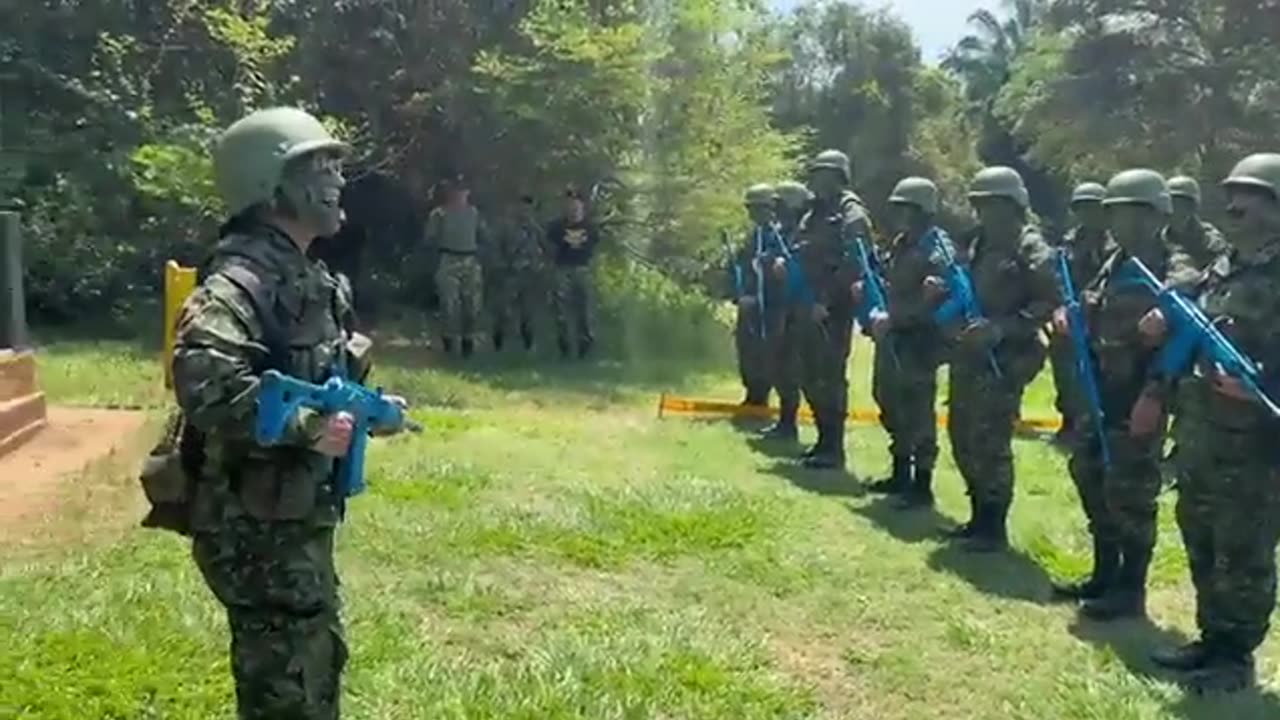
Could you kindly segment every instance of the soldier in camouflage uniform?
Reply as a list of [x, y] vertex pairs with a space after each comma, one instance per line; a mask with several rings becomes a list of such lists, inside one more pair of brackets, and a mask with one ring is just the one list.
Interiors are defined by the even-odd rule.
[[427, 246], [439, 256], [435, 280], [441, 304], [442, 341], [445, 352], [452, 352], [455, 342], [459, 341], [462, 357], [468, 357], [473, 353], [474, 343], [480, 332], [480, 316], [483, 306], [483, 272], [481, 258], [492, 253], [487, 227], [479, 212], [469, 201], [469, 189], [461, 176], [442, 184], [446, 204], [431, 210], [424, 233]]
[[334, 487], [334, 459], [346, 455], [352, 435], [352, 417], [344, 413], [327, 416], [300, 409], [280, 444], [264, 448], [252, 440], [260, 373], [271, 368], [319, 384], [338, 371], [359, 379], [368, 370], [367, 339], [352, 333], [350, 286], [305, 256], [314, 237], [332, 235], [340, 226], [341, 159], [347, 150], [314, 118], [299, 109], [277, 108], [256, 112], [232, 125], [220, 138], [213, 156], [217, 186], [232, 214], [201, 284], [182, 308], [172, 369], [177, 400], [189, 423], [203, 438], [201, 449], [182, 453], [195, 479], [191, 509], [194, 560], [206, 582], [226, 610], [231, 636], [231, 664], [241, 720], [333, 720], [339, 717], [340, 677], [348, 655], [339, 614], [338, 580], [334, 563], [334, 532], [341, 515]]
[[[1176, 426], [1180, 483], [1177, 512], [1196, 592], [1198, 639], [1185, 646], [1155, 654], [1154, 659], [1163, 666], [1188, 673], [1185, 680], [1197, 691], [1234, 691], [1254, 685], [1256, 678], [1253, 653], [1265, 638], [1276, 602], [1276, 551], [1280, 536], [1280, 457], [1276, 440], [1280, 424], [1234, 379], [1220, 373], [1201, 357], [1193, 374], [1183, 379], [1177, 388], [1179, 422]], [[1272, 399], [1280, 398], [1280, 221], [1280, 153], [1252, 154], [1237, 164], [1224, 182], [1229, 198], [1231, 252], [1226, 262], [1214, 266], [1199, 301], [1207, 316], [1246, 354], [1263, 367], [1262, 387]], [[1157, 314], [1143, 328], [1157, 339], [1165, 334], [1163, 319]]]
[[[1099, 439], [1086, 406], [1078, 409], [1078, 432], [1069, 467], [1080, 496], [1093, 540], [1094, 567], [1090, 577], [1081, 583], [1054, 586], [1058, 597], [1083, 600], [1082, 614], [1099, 621], [1145, 615], [1145, 583], [1156, 540], [1157, 499], [1160, 487], [1159, 461], [1163, 438], [1164, 414], [1159, 415], [1157, 431], [1149, 432], [1130, 423], [1132, 413], [1146, 411], [1163, 390], [1152, 378], [1155, 352], [1139, 333], [1139, 321], [1156, 305], [1156, 298], [1143, 286], [1125, 281], [1120, 272], [1129, 258], [1138, 258], [1158, 277], [1185, 284], [1196, 279], [1193, 265], [1167, 243], [1166, 230], [1171, 210], [1170, 198], [1164, 178], [1152, 170], [1131, 169], [1114, 176], [1108, 183], [1106, 201], [1110, 233], [1116, 244], [1096, 278], [1082, 286], [1105, 423], [1104, 430], [1110, 452], [1110, 467], [1104, 466]], [[1070, 333], [1064, 309], [1055, 314], [1055, 329], [1060, 336]]]
[[799, 262], [794, 253], [794, 246], [800, 221], [807, 212], [814, 196], [801, 182], [785, 181], [776, 186], [777, 203], [775, 211], [778, 221], [778, 256], [773, 259], [773, 280], [785, 286], [785, 291], [776, 294], [777, 299], [772, 301], [769, 314], [769, 331], [770, 383], [778, 392], [780, 408], [779, 421], [763, 431], [762, 436], [767, 439], [794, 443], [798, 439], [797, 416], [800, 403], [801, 364], [797, 312], [809, 313], [809, 308], [799, 300], [805, 293], [804, 288], [792, 286], [788, 276], [789, 263]]
[[522, 197], [515, 216], [501, 235], [492, 260], [491, 272], [485, 273], [493, 279], [491, 285], [494, 319], [493, 342], [495, 350], [501, 350], [513, 322], [518, 318], [520, 335], [526, 350], [531, 350], [534, 343], [533, 315], [536, 310], [546, 305], [544, 242], [544, 230], [537, 218], [533, 197]]
[[572, 356], [573, 340], [577, 339], [577, 353], [579, 358], [586, 358], [594, 344], [594, 295], [591, 264], [600, 242], [600, 227], [588, 217], [584, 199], [576, 188], [568, 187], [565, 193], [565, 214], [548, 225], [546, 239], [549, 256], [554, 265], [553, 283], [554, 291], [553, 302], [559, 349], [564, 359]]
[[[1074, 188], [1071, 201], [1071, 211], [1078, 224], [1066, 234], [1061, 250], [1066, 253], [1073, 283], [1076, 288], [1083, 288], [1095, 278], [1104, 261], [1114, 249], [1107, 232], [1106, 218], [1102, 203], [1107, 189], [1098, 183], [1086, 182]], [[1050, 358], [1056, 394], [1055, 405], [1063, 421], [1055, 441], [1069, 448], [1074, 441], [1076, 420], [1087, 415], [1076, 375], [1074, 351], [1069, 334], [1052, 333], [1050, 343]]]
[[[779, 286], [769, 271], [776, 248], [776, 233], [773, 226], [775, 198], [773, 187], [766, 184], [757, 184], [746, 190], [744, 204], [753, 227], [735, 255], [730, 258], [735, 286], [733, 291], [737, 308], [734, 338], [740, 377], [746, 394], [742, 404], [750, 406], [767, 406], [771, 389], [768, 348], [770, 310]], [[764, 294], [764, 307], [760, 306], [757, 294]]]
[[1186, 176], [1177, 176], [1168, 181], [1173, 210], [1168, 232], [1168, 240], [1189, 257], [1195, 267], [1205, 271], [1229, 253], [1230, 248], [1218, 228], [1200, 218], [1201, 192], [1198, 181]]
[[865, 203], [849, 189], [852, 177], [849, 157], [838, 150], [827, 150], [818, 154], [809, 164], [809, 187], [815, 196], [812, 207], [802, 220], [798, 232], [797, 255], [813, 297], [797, 315], [797, 327], [802, 364], [802, 387], [804, 395], [814, 414], [818, 430], [818, 441], [806, 454], [803, 465], [819, 469], [842, 469], [845, 465], [844, 432], [848, 400], [847, 364], [851, 347], [854, 300], [851, 288], [860, 277], [857, 264], [850, 256], [848, 244], [856, 237], [871, 238], [872, 228]]
[[948, 237], [935, 231], [934, 219], [939, 209], [939, 190], [931, 180], [913, 176], [898, 182], [889, 199], [894, 211], [891, 220], [895, 235], [883, 260], [888, 312], [873, 316], [869, 332], [876, 339], [873, 391], [885, 429], [890, 434], [893, 469], [890, 477], [870, 486], [871, 491], [903, 495], [903, 507], [928, 507], [933, 504], [932, 475], [938, 452], [936, 407], [937, 372], [944, 355], [944, 342], [932, 316], [933, 304], [925, 297], [924, 282], [927, 277], [939, 277], [945, 272], [945, 254], [955, 255]]
[[[1029, 195], [1020, 175], [1009, 167], [987, 167], [974, 176], [968, 196], [979, 221], [980, 230], [967, 254], [972, 283], [984, 318], [968, 324], [954, 322], [944, 330], [954, 344], [950, 357], [948, 431], [956, 464], [965, 481], [971, 505], [971, 519], [950, 533], [952, 538], [965, 540], [966, 549], [985, 553], [1007, 548], [1006, 520], [1013, 496], [1014, 480], [1012, 437], [1025, 387], [1043, 367], [1046, 351], [1039, 334], [1059, 302], [1052, 251], [1034, 225], [1028, 223]], [[945, 283], [940, 277], [925, 281], [935, 295], [947, 292]]]

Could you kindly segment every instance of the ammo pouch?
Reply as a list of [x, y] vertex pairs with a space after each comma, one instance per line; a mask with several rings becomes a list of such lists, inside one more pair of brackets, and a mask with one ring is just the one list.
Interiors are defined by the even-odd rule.
[[172, 531], [184, 536], [191, 536], [191, 507], [200, 466], [203, 462], [203, 439], [199, 432], [187, 423], [181, 411], [175, 411], [168, 419], [165, 432], [160, 441], [151, 451], [145, 461], [139, 480], [151, 508], [140, 524], [145, 527]]

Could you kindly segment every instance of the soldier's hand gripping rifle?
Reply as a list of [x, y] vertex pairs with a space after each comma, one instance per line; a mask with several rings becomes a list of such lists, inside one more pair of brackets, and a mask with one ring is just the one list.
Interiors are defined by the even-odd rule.
[[[946, 300], [934, 311], [934, 321], [941, 325], [949, 324], [962, 318], [967, 326], [985, 319], [968, 268], [958, 262], [948, 242], [939, 241], [934, 245], [942, 255], [945, 263]], [[993, 348], [988, 350], [988, 357], [991, 368], [996, 377], [1001, 377], [1002, 373]], [[940, 228], [935, 227], [929, 233], [943, 233]]]
[[[846, 240], [846, 256], [851, 255], [861, 270], [862, 282], [861, 300], [855, 311], [857, 322], [867, 333], [871, 331], [874, 316], [888, 313], [888, 299], [880, 266], [865, 237], [855, 236]], [[887, 348], [895, 365], [900, 364], [891, 338], [886, 338]]]
[[1262, 368], [1233, 344], [1191, 299], [1160, 281], [1145, 264], [1136, 258], [1129, 258], [1126, 266], [1135, 279], [1155, 295], [1170, 332], [1162, 347], [1156, 362], [1158, 372], [1163, 378], [1173, 379], [1181, 377], [1191, 371], [1196, 358], [1202, 354], [1224, 374], [1236, 379], [1274, 418], [1280, 418], [1280, 406], [1261, 388]]
[[402, 406], [382, 394], [381, 389], [372, 390], [359, 383], [334, 376], [319, 386], [272, 370], [264, 373], [260, 381], [254, 439], [261, 445], [270, 446], [281, 440], [291, 419], [305, 406], [325, 415], [346, 412], [354, 418], [352, 441], [346, 457], [340, 461], [337, 479], [340, 498], [347, 498], [365, 491], [364, 460], [370, 432], [421, 431], [421, 427], [406, 417]]
[[1073, 281], [1066, 251], [1060, 249], [1057, 253], [1057, 267], [1061, 292], [1074, 354], [1074, 367], [1077, 378], [1084, 393], [1099, 444], [1102, 463], [1108, 469], [1111, 465], [1111, 456], [1106, 435], [1105, 420], [1095, 367], [1089, 343], [1084, 311]]

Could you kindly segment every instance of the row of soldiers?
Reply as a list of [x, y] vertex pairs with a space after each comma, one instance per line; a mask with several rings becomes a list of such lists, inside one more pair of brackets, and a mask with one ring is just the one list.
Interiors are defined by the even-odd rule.
[[[1263, 640], [1276, 599], [1275, 551], [1280, 538], [1280, 450], [1272, 437], [1279, 427], [1280, 367], [1280, 154], [1256, 154], [1241, 161], [1223, 182], [1232, 227], [1226, 236], [1199, 218], [1200, 188], [1192, 177], [1165, 178], [1153, 169], [1130, 169], [1075, 189], [1070, 206], [1077, 224], [1057, 249], [1048, 244], [1031, 218], [1029, 196], [1021, 175], [1009, 167], [987, 167], [974, 176], [967, 194], [979, 226], [970, 240], [958, 245], [938, 226], [939, 190], [931, 180], [912, 176], [899, 182], [889, 199], [889, 241], [876, 244], [865, 204], [851, 189], [848, 156], [829, 149], [810, 161], [806, 184], [756, 185], [745, 194], [753, 229], [733, 263], [739, 315], [735, 334], [747, 403], [763, 406], [776, 388], [782, 413], [764, 437], [795, 443], [800, 391], [813, 410], [819, 437], [801, 461], [809, 468], [843, 468], [846, 371], [854, 320], [875, 342], [873, 393], [890, 439], [893, 471], [870, 489], [899, 496], [902, 508], [930, 507], [937, 453], [935, 393], [938, 368], [948, 365], [948, 437], [971, 504], [969, 519], [946, 534], [970, 551], [993, 552], [1008, 548], [1007, 518], [1014, 495], [1013, 433], [1025, 388], [1052, 357], [1070, 457], [1069, 472], [1078, 490], [1093, 541], [1093, 569], [1087, 579], [1053, 586], [1057, 598], [1079, 602], [1082, 615], [1101, 621], [1146, 616], [1146, 578], [1154, 550], [1163, 447], [1170, 433], [1178, 492], [1177, 513], [1196, 591], [1199, 638], [1183, 646], [1155, 652], [1154, 662], [1180, 673], [1196, 691], [1239, 690], [1256, 682], [1253, 653]], [[1256, 381], [1208, 350], [1213, 327], [1260, 373]], [[1186, 298], [1207, 320], [1204, 328], [1168, 315], [1176, 298]], [[1166, 361], [1181, 352], [1189, 358], [1182, 366]]]
[[492, 318], [492, 345], [499, 352], [516, 327], [526, 350], [531, 350], [535, 342], [534, 316], [545, 306], [550, 292], [559, 349], [563, 357], [588, 355], [594, 343], [591, 263], [600, 238], [598, 228], [587, 215], [586, 199], [574, 186], [565, 189], [563, 214], [546, 224], [539, 219], [534, 199], [526, 194], [500, 228], [492, 230], [478, 209], [471, 204], [467, 182], [459, 175], [440, 184], [444, 201], [429, 214], [424, 234], [427, 249], [434, 257], [436, 290], [440, 303], [442, 345], [446, 354], [458, 350], [464, 358], [470, 356], [483, 333], [480, 326], [487, 299]]

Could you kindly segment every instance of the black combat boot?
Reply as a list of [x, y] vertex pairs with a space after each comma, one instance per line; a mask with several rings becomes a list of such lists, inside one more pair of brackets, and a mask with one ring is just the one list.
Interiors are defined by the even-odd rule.
[[832, 413], [827, 415], [825, 419], [820, 426], [820, 438], [825, 438], [826, 444], [821, 451], [815, 453], [804, 460], [803, 465], [811, 469], [840, 470], [845, 467], [846, 459], [844, 449], [844, 417]]
[[959, 525], [944, 532], [944, 537], [953, 540], [966, 540], [973, 537], [984, 520], [983, 512], [984, 506], [979, 503], [973, 495], [969, 494], [970, 519]]
[[469, 358], [473, 354], [474, 348], [473, 340], [469, 338], [466, 338], [461, 341], [461, 356], [464, 358]]
[[983, 519], [974, 530], [973, 534], [966, 542], [964, 549], [969, 552], [986, 553], [999, 552], [1008, 549], [1007, 526], [1007, 518], [1009, 506], [1007, 503], [986, 503], [979, 513], [979, 517]]
[[1207, 658], [1202, 667], [1189, 673], [1185, 679], [1187, 686], [1198, 694], [1225, 693], [1233, 693], [1253, 688], [1257, 682], [1255, 662], [1252, 653], [1243, 653], [1215, 652]]
[[526, 351], [531, 351], [534, 347], [534, 335], [531, 325], [527, 323], [522, 323], [521, 326], [520, 331], [524, 347]]
[[1095, 536], [1093, 540], [1093, 568], [1089, 577], [1085, 580], [1073, 583], [1052, 583], [1052, 593], [1055, 599], [1074, 601], [1094, 600], [1101, 597], [1114, 580], [1119, 564], [1119, 550], [1115, 543], [1103, 540]]
[[578, 355], [579, 359], [584, 359], [591, 353], [593, 346], [593, 340], [589, 338], [585, 338], [580, 341]]
[[570, 344], [567, 339], [562, 337], [558, 341], [558, 345], [562, 359], [568, 359], [572, 356]]
[[760, 437], [767, 440], [791, 443], [798, 442], [798, 433], [796, 421], [798, 409], [798, 401], [790, 400], [780, 395], [780, 409], [778, 421], [762, 431]]
[[495, 330], [492, 335], [493, 348], [496, 352], [500, 352], [502, 350], [504, 342], [504, 333], [500, 330]]
[[442, 345], [443, 349], [446, 354], [451, 354], [453, 350], [453, 342], [452, 338], [448, 337], [442, 337]]
[[931, 464], [916, 462], [911, 485], [901, 497], [897, 506], [902, 509], [928, 508], [933, 507], [935, 500], [932, 490], [933, 469]]
[[866, 488], [870, 492], [880, 494], [897, 495], [906, 493], [911, 482], [912, 460], [909, 455], [895, 455], [892, 460], [892, 470], [890, 476], [881, 480], [872, 483]]
[[1109, 621], [1127, 618], [1145, 618], [1146, 583], [1148, 570], [1152, 555], [1152, 548], [1140, 546], [1130, 542], [1121, 545], [1121, 559], [1115, 582], [1098, 598], [1086, 601], [1081, 607], [1081, 613], [1091, 619], [1099, 621]]
[[1189, 672], [1202, 669], [1211, 661], [1215, 653], [1213, 647], [1208, 643], [1202, 640], [1198, 640], [1174, 648], [1155, 651], [1151, 653], [1151, 659], [1157, 666], [1170, 670], [1180, 672]]

